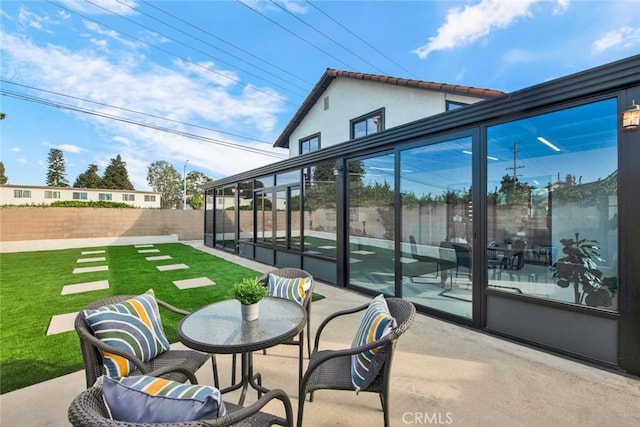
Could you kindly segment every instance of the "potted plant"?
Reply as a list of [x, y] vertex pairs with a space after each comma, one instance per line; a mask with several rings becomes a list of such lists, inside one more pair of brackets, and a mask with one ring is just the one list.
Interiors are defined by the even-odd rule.
[[597, 268], [595, 261], [604, 262], [600, 255], [597, 240], [579, 239], [579, 233], [575, 233], [575, 239], [560, 239], [563, 247], [562, 252], [567, 255], [557, 260], [555, 266], [554, 277], [558, 279], [556, 284], [564, 289], [573, 284], [574, 290], [574, 300], [576, 304], [586, 304], [590, 306], [610, 306], [612, 302], [612, 289], [615, 285], [615, 281], [603, 280], [603, 272]]
[[512, 248], [513, 240], [511, 237], [505, 237], [504, 240], [505, 246], [506, 244], [506, 249], [510, 250]]
[[268, 295], [267, 289], [257, 276], [250, 278], [246, 278], [234, 285], [233, 292], [234, 298], [238, 300], [241, 303], [242, 317], [244, 321], [252, 321], [257, 319], [259, 314], [258, 307], [259, 307], [258, 302]]

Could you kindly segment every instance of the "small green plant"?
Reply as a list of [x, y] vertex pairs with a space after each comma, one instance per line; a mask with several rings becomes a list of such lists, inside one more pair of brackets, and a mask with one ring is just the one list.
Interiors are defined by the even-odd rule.
[[249, 305], [257, 303], [262, 299], [267, 296], [268, 293], [267, 289], [262, 282], [260, 282], [258, 277], [251, 278], [246, 278], [234, 285], [233, 292], [234, 298], [240, 301], [241, 304]]
[[507, 244], [511, 244], [513, 243], [513, 239], [510, 237], [505, 237], [504, 239], [504, 243]]

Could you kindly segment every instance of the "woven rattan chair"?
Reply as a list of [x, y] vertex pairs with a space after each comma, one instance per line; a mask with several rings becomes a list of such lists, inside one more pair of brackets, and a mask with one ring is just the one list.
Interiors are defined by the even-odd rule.
[[389, 427], [389, 388], [390, 374], [393, 356], [397, 340], [408, 328], [414, 319], [416, 310], [413, 304], [407, 300], [399, 298], [385, 298], [391, 315], [395, 318], [397, 325], [388, 335], [365, 346], [340, 350], [318, 350], [321, 333], [329, 323], [339, 317], [364, 311], [368, 308], [368, 303], [358, 307], [337, 312], [329, 316], [320, 324], [315, 338], [314, 347], [307, 370], [304, 375], [300, 387], [297, 426], [302, 427], [303, 412], [306, 395], [310, 393], [310, 401], [313, 401], [313, 391], [321, 389], [346, 390], [355, 390], [351, 380], [351, 356], [375, 348], [379, 348], [376, 358], [381, 365], [380, 370], [375, 380], [366, 388], [359, 391], [364, 392], [373, 392], [379, 394], [384, 416], [384, 425]]
[[[80, 393], [72, 402], [68, 410], [68, 419], [74, 427], [208, 427], [237, 426], [241, 427], [248, 426], [269, 426], [274, 425], [293, 426], [293, 416], [291, 403], [286, 393], [278, 389], [267, 392], [253, 404], [243, 408], [233, 404], [225, 402], [227, 414], [217, 419], [175, 423], [138, 423], [124, 422], [110, 419], [103, 397], [101, 385], [96, 385]], [[280, 400], [283, 404], [286, 417], [284, 418], [260, 411], [264, 406], [274, 400]]]
[[[106, 344], [95, 336], [85, 319], [83, 310], [77, 314], [75, 321], [75, 328], [79, 336], [85, 371], [87, 388], [91, 387], [99, 377], [105, 374], [102, 352], [107, 352], [122, 356], [131, 361], [137, 367], [130, 375], [147, 375], [161, 377], [181, 382], [189, 381], [196, 384], [195, 372], [211, 358], [212, 363], [215, 387], [219, 387], [219, 382], [215, 355], [207, 354], [192, 350], [168, 350], [148, 362], [144, 362], [132, 354]], [[103, 306], [122, 302], [136, 296], [134, 295], [120, 295], [103, 298], [90, 304], [85, 309], [95, 309]], [[158, 305], [172, 312], [186, 316], [189, 312], [177, 308], [163, 301], [156, 299]]]
[[[303, 373], [303, 366], [304, 340], [305, 330], [306, 328], [308, 354], [310, 358], [311, 352], [311, 344], [309, 332], [310, 330], [310, 312], [314, 283], [313, 276], [304, 270], [296, 268], [280, 268], [264, 274], [259, 280], [266, 286], [268, 285], [268, 278], [270, 273], [283, 278], [298, 278], [311, 277], [311, 285], [305, 296], [302, 305], [306, 312], [306, 318], [307, 324], [305, 329], [300, 332], [300, 336], [282, 344], [291, 345], [295, 345], [299, 347], [299, 378], [301, 378]], [[266, 355], [266, 349], [262, 351]]]

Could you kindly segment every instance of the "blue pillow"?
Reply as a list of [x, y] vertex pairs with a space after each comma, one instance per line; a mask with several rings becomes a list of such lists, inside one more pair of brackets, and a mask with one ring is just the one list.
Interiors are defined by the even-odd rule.
[[118, 421], [144, 423], [160, 423], [183, 422], [205, 419], [213, 419], [223, 416], [226, 412], [220, 391], [213, 387], [200, 385], [186, 384], [161, 378], [146, 376], [132, 376], [114, 379], [104, 375], [103, 384], [103, 391], [105, 402], [113, 419]]
[[[381, 294], [372, 300], [364, 314], [355, 337], [352, 344], [352, 348], [363, 346], [382, 338], [391, 332], [396, 325], [395, 319], [391, 315], [383, 295]], [[379, 347], [370, 350], [351, 356], [351, 377], [353, 386], [357, 392], [368, 387], [377, 375], [381, 367], [381, 363], [374, 358], [379, 351]]]

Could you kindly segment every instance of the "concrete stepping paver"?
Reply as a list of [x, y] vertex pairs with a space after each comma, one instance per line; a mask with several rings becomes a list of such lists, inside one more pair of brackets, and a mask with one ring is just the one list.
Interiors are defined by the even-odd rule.
[[202, 278], [197, 278], [181, 280], [173, 281], [173, 284], [181, 290], [201, 287], [214, 285], [216, 283], [205, 277], [200, 277]]
[[99, 281], [88, 282], [70, 285], [65, 285], [61, 291], [61, 295], [65, 295], [86, 292], [90, 291], [108, 289], [109, 285], [108, 279]]
[[187, 269], [190, 267], [185, 264], [170, 264], [172, 265], [167, 265], [157, 266], [158, 271], [167, 271], [183, 269]]
[[109, 267], [106, 265], [102, 266], [84, 267], [75, 268], [73, 271], [73, 274], [103, 271], [108, 271]]
[[140, 245], [136, 245], [133, 247], [138, 248], [149, 248], [155, 246], [152, 244], [138, 244]]
[[76, 261], [78, 263], [82, 263], [99, 262], [106, 261], [106, 257], [95, 257], [91, 258], [81, 258]]
[[158, 253], [161, 251], [158, 249], [141, 249], [143, 250], [138, 250], [138, 253]]
[[105, 250], [94, 250], [90, 251], [83, 251], [82, 250], [81, 255], [89, 255], [104, 254], [105, 252]]
[[146, 257], [146, 260], [149, 261], [154, 261], [167, 260], [172, 259], [172, 257], [168, 255], [163, 255], [159, 256], [156, 256]]
[[47, 331], [46, 335], [52, 335], [75, 330], [74, 329], [74, 322], [77, 315], [77, 311], [73, 313], [70, 313], [52, 316]]

